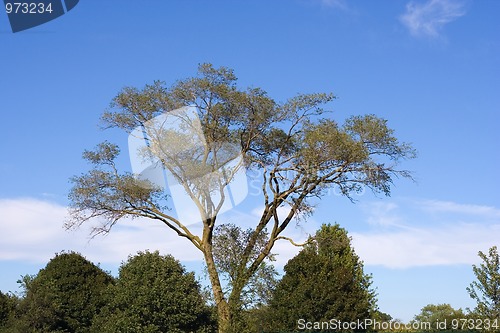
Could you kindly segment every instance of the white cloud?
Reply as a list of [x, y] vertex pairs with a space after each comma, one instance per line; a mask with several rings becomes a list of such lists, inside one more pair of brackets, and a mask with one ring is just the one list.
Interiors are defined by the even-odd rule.
[[409, 30], [413, 36], [421, 36], [438, 37], [443, 26], [457, 19], [465, 14], [465, 11], [463, 2], [452, 0], [429, 0], [428, 2], [422, 3], [409, 2], [406, 6], [406, 12], [400, 16], [400, 20]]
[[107, 236], [97, 236], [92, 239], [89, 238], [89, 226], [73, 231], [67, 231], [63, 228], [63, 224], [67, 217], [67, 211], [66, 207], [50, 202], [27, 198], [28, 199], [0, 200], [0, 232], [2, 239], [0, 246], [0, 260], [14, 260], [38, 263], [47, 262], [57, 252], [64, 250], [71, 250], [78, 251], [94, 262], [118, 264], [130, 255], [142, 250], [159, 250], [163, 253], [169, 253], [182, 261], [201, 260], [203, 256], [186, 240], [178, 237], [167, 229], [167, 227], [155, 221], [137, 219], [133, 221], [124, 221], [116, 225]]
[[393, 232], [361, 233], [352, 233], [354, 248], [367, 265], [379, 265], [391, 268], [404, 268], [421, 266], [440, 265], [471, 264], [478, 261], [477, 251], [485, 251], [493, 245], [498, 244], [498, 235], [500, 231], [500, 223], [493, 225], [461, 224], [457, 225], [446, 225], [434, 228], [420, 229], [410, 229]]
[[353, 241], [356, 251], [365, 262], [370, 265], [380, 265], [392, 268], [403, 268], [419, 266], [439, 265], [472, 264], [478, 261], [477, 251], [485, 251], [493, 245], [499, 245], [498, 236], [500, 229], [500, 210], [494, 207], [481, 205], [461, 204], [449, 201], [425, 200], [411, 200], [401, 202], [397, 205], [391, 202], [387, 203], [373, 203], [365, 205], [366, 220], [373, 225], [372, 231], [352, 233]]

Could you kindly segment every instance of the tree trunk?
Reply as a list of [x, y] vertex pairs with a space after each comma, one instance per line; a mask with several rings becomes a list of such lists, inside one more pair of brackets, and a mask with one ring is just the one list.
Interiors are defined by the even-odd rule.
[[219, 277], [215, 264], [213, 256], [212, 244], [207, 242], [204, 245], [204, 255], [208, 273], [212, 288], [217, 309], [218, 325], [218, 333], [227, 333], [231, 332], [231, 312], [230, 307], [224, 295], [221, 285]]
[[225, 299], [217, 304], [218, 324], [218, 333], [230, 333], [231, 331], [231, 313], [229, 305]]

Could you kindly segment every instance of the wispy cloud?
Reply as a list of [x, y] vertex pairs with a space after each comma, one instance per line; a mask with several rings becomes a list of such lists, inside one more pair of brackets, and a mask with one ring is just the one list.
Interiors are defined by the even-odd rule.
[[345, 0], [313, 0], [314, 2], [318, 2], [322, 5], [326, 7], [331, 7], [341, 9], [347, 9], [347, 5]]
[[401, 224], [401, 218], [396, 212], [398, 208], [397, 204], [393, 202], [373, 202], [369, 203], [360, 205], [368, 215], [367, 220], [369, 224], [376, 226], [397, 226]]
[[450, 201], [428, 200], [403, 200], [397, 204], [393, 202], [377, 202], [365, 204], [364, 209], [367, 222], [373, 226], [370, 230], [362, 232], [352, 233], [353, 240], [356, 251], [365, 262], [370, 265], [380, 265], [392, 268], [404, 268], [420, 266], [466, 264], [471, 264], [478, 261], [477, 252], [481, 250], [485, 251], [493, 245], [499, 245], [498, 235], [500, 231], [500, 209], [490, 206], [481, 205], [463, 204]]
[[500, 219], [500, 209], [491, 206], [479, 205], [467, 204], [463, 204], [447, 201], [429, 200], [425, 200], [420, 203], [421, 208], [430, 212], [441, 213], [454, 213], [472, 215], [479, 216], [490, 219]]
[[466, 14], [465, 13], [464, 3], [456, 0], [430, 0], [424, 3], [409, 2], [406, 6], [406, 12], [400, 16], [400, 20], [409, 30], [413, 36], [419, 36], [438, 37], [442, 28], [447, 24]]

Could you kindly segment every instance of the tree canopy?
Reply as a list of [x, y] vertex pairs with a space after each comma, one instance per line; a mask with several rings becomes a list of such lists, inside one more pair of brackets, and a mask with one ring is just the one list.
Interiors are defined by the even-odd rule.
[[[324, 196], [330, 188], [334, 188], [348, 198], [365, 187], [389, 196], [394, 177], [410, 177], [408, 171], [398, 169], [399, 161], [416, 156], [411, 145], [399, 141], [385, 119], [373, 115], [353, 116], [340, 123], [329, 116], [329, 105], [336, 97], [330, 93], [300, 94], [283, 102], [276, 101], [260, 88], [239, 88], [233, 70], [224, 67], [216, 68], [209, 64], [201, 64], [197, 76], [178, 81], [169, 87], [158, 81], [141, 89], [126, 87], [115, 97], [111, 106], [101, 117], [106, 127], [120, 128], [129, 134], [140, 133], [147, 135], [147, 150], [141, 152], [145, 162], [154, 163], [167, 171], [190, 199], [199, 215], [203, 230], [201, 234], [195, 234], [189, 224], [171, 213], [172, 203], [161, 185], [133, 174], [118, 170], [116, 159], [121, 150], [117, 145], [107, 142], [102, 143], [93, 151], [85, 151], [84, 156], [93, 166], [90, 172], [72, 178], [73, 187], [69, 195], [71, 206], [71, 217], [66, 227], [77, 227], [96, 217], [103, 223], [95, 226], [94, 233], [107, 232], [123, 217], [144, 217], [161, 221], [176, 234], [186, 239], [203, 254], [217, 306], [220, 332], [228, 332], [232, 311], [240, 301], [243, 290], [278, 240], [285, 239], [282, 233], [298, 215], [313, 213], [311, 198]], [[253, 227], [252, 235], [247, 241], [241, 253], [237, 278], [228, 296], [223, 290], [213, 254], [213, 235], [219, 213], [227, 199], [225, 192], [242, 169], [254, 171], [261, 190], [262, 210]], [[195, 107], [200, 124], [178, 117], [183, 124], [193, 128], [191, 139], [182, 131], [174, 133], [162, 127], [164, 116], [186, 107]], [[258, 240], [264, 228], [269, 232], [264, 246], [254, 255]], [[183, 149], [165, 148], [164, 139], [173, 136]], [[222, 167], [221, 175], [206, 178], [198, 176]], [[279, 217], [277, 209], [286, 209], [287, 213]], [[241, 158], [230, 159], [237, 152]], [[192, 142], [203, 134], [198, 143]]]
[[18, 326], [21, 332], [58, 332], [85, 333], [89, 331], [93, 319], [99, 312], [106, 302], [105, 291], [114, 280], [111, 276], [76, 252], [58, 253], [35, 277], [25, 276], [23, 282], [25, 289], [25, 296], [19, 307], [19, 317]]
[[196, 281], [193, 273], [187, 273], [181, 264], [171, 256], [163, 256], [156, 252], [141, 252], [131, 257], [120, 267], [119, 276], [114, 286], [109, 289], [109, 301], [92, 327], [92, 332], [101, 333], [113, 333], [117, 332], [136, 333], [153, 333], [170, 332], [174, 333], [189, 332], [211, 332], [215, 327], [212, 321], [210, 309], [206, 306], [202, 298], [199, 285]]

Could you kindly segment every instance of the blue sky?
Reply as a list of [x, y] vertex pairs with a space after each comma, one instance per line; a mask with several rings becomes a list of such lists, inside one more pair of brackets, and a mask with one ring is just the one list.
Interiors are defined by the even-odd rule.
[[[19, 275], [36, 273], [59, 250], [77, 250], [114, 273], [122, 260], [142, 248], [172, 253], [190, 269], [199, 271], [201, 256], [161, 226], [151, 222], [123, 223], [107, 236], [89, 240], [87, 228], [71, 232], [63, 231], [70, 177], [86, 171], [89, 167], [81, 158], [81, 152], [108, 138], [122, 146], [124, 168], [129, 168], [125, 133], [99, 130], [99, 117], [122, 87], [144, 85], [158, 79], [168, 83], [195, 74], [198, 63], [209, 62], [234, 68], [241, 86], [260, 86], [280, 102], [300, 92], [332, 91], [339, 97], [332, 105], [334, 118], [341, 120], [353, 114], [374, 113], [387, 119], [400, 139], [412, 143], [419, 152], [418, 158], [402, 165], [414, 172], [416, 183], [398, 179], [389, 199], [363, 192], [356, 205], [334, 193], [320, 201], [315, 215], [306, 223], [290, 229], [287, 234], [301, 240], [324, 223], [337, 222], [349, 231], [356, 250], [378, 289], [380, 310], [407, 321], [429, 303], [449, 303], [456, 308], [474, 307], [465, 289], [474, 278], [471, 265], [478, 262], [477, 252], [500, 244], [499, 150], [500, 26], [500, 2], [495, 0], [473, 1], [458, 0], [380, 1], [307, 0], [271, 1], [109, 1], [83, 1], [69, 13], [44, 25], [13, 35], [5, 14], [0, 14], [0, 109], [2, 132], [0, 147], [0, 291], [16, 291]], [[252, 224], [260, 205], [251, 197], [236, 209], [222, 216], [220, 220]], [[298, 251], [281, 243], [276, 247], [279, 268]]]

